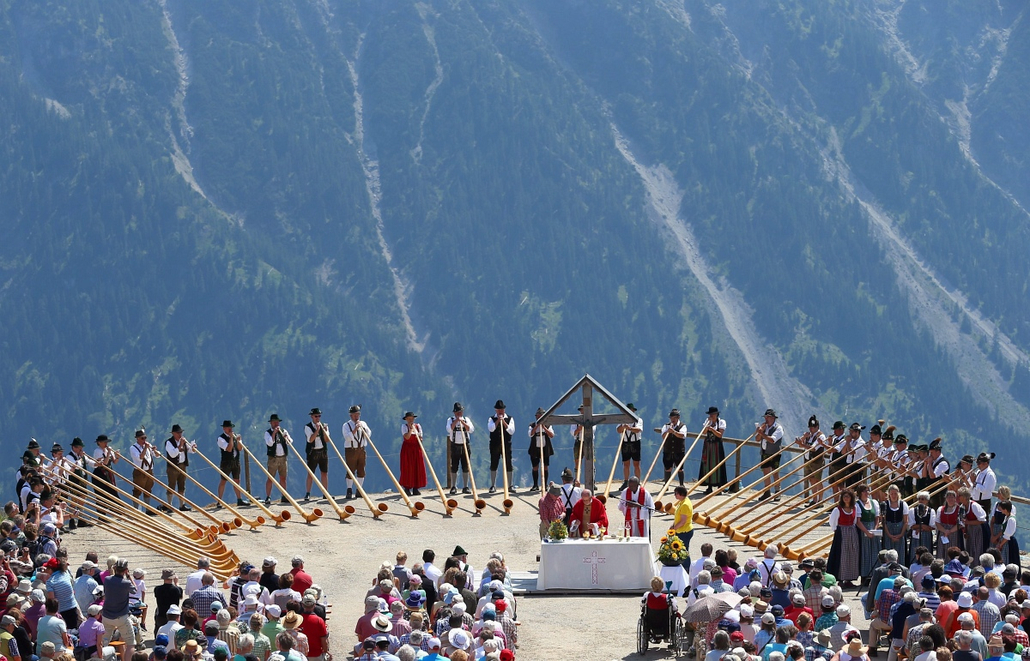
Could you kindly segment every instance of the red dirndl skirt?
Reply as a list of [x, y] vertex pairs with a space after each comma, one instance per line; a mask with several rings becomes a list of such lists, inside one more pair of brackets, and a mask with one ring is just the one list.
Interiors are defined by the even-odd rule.
[[420, 489], [426, 486], [427, 480], [424, 459], [417, 439], [403, 440], [400, 456], [400, 474], [399, 481], [402, 487], [410, 489]]

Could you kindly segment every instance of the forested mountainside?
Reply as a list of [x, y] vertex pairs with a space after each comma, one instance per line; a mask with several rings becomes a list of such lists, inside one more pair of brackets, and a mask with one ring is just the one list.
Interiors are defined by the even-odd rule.
[[0, 0], [0, 222], [8, 241], [0, 267], [0, 444], [14, 458], [32, 435], [45, 445], [108, 433], [124, 448], [139, 424], [160, 441], [174, 421], [212, 453], [220, 420], [231, 417], [252, 445], [274, 411], [298, 437], [309, 407], [320, 406], [336, 435], [351, 403], [361, 403], [383, 451], [396, 452], [402, 411], [419, 412], [437, 458], [445, 418], [458, 399], [481, 424], [501, 397], [521, 427], [587, 371], [655, 425], [676, 405], [695, 429], [711, 403], [723, 409], [731, 436], [746, 437], [766, 406], [779, 409], [789, 435], [797, 435], [811, 412], [825, 421], [886, 419], [918, 442], [944, 436], [950, 456], [990, 448], [1003, 457], [1002, 479], [1025, 489], [1030, 425], [1030, 267], [1030, 128], [1030, 17], [1021, 1], [609, 0], [350, 1], [346, 0]]

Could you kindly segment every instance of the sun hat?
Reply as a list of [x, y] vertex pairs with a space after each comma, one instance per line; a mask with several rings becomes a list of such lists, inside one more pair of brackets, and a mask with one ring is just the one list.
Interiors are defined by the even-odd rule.
[[968, 592], [961, 592], [956, 600], [959, 608], [971, 608], [973, 604], [972, 595]]
[[469, 635], [464, 630], [455, 628], [450, 630], [448, 633], [449, 646], [456, 648], [454, 649], [467, 650], [471, 642]]
[[276, 618], [280, 617], [281, 613], [281, 607], [276, 604], [273, 604], [266, 606], [265, 611], [266, 615], [272, 618]]
[[171, 604], [168, 608], [165, 615], [182, 615], [182, 610], [180, 606], [176, 604]]
[[371, 624], [376, 630], [381, 632], [386, 633], [392, 630], [393, 626], [389, 618], [382, 615], [380, 615], [372, 620]]
[[290, 611], [283, 617], [281, 621], [285, 629], [292, 630], [300, 626], [301, 622], [301, 618], [299, 614], [293, 611]]
[[174, 569], [167, 568], [162, 570], [161, 579], [164, 580], [172, 579], [176, 578], [176, 574]]

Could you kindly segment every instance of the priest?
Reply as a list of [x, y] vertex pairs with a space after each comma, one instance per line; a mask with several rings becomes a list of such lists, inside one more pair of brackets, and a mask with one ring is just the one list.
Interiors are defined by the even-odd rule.
[[653, 499], [646, 489], [642, 488], [638, 476], [629, 476], [627, 487], [621, 494], [618, 508], [624, 515], [624, 529], [628, 530], [629, 537], [649, 537], [649, 521], [654, 508]]
[[601, 528], [607, 529], [609, 524], [604, 504], [594, 496], [592, 491], [584, 489], [579, 500], [573, 508], [570, 527], [570, 537], [582, 537], [588, 532], [592, 535], [597, 536]]

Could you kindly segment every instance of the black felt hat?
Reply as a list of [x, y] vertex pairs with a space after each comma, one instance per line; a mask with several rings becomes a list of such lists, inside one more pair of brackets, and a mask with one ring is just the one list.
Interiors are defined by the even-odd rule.
[[173, 424], [172, 428], [171, 429], [171, 433], [181, 433], [183, 432], [183, 428], [178, 424]]
[[230, 420], [223, 420], [223, 421], [221, 425], [224, 429], [226, 427], [233, 428], [235, 427], [234, 423]]
[[353, 405], [349, 407], [348, 412], [350, 414], [356, 413], [360, 413], [361, 411], [361, 406], [359, 405]]
[[494, 408], [503, 410], [507, 408], [506, 407], [503, 401], [504, 400], [498, 399], [495, 403]]
[[322, 415], [320, 408], [316, 407], [314, 407], [309, 411], [309, 415], [313, 416], [316, 415]]
[[834, 422], [832, 429], [835, 430], [841, 429], [845, 429], [845, 424], [841, 421], [839, 420]]
[[637, 409], [633, 403], [627, 403], [626, 408], [636, 413]]
[[83, 447], [84, 443], [81, 438], [77, 437], [75, 437], [71, 443], [71, 447]]
[[720, 412], [718, 408], [714, 406], [710, 406], [707, 411], [708, 416], [709, 415], [714, 414], [719, 414]]
[[673, 408], [669, 413], [669, 417], [679, 417], [681, 414], [679, 409], [677, 408]]
[[870, 434], [882, 435], [882, 431], [880, 425], [878, 424], [874, 424], [870, 429]]
[[40, 449], [40, 446], [37, 440], [31, 437], [30, 441], [27, 446], [27, 449]]
[[110, 441], [109, 437], [106, 435], [102, 434], [98, 436], [97, 437], [95, 441], [97, 443]]
[[774, 418], [778, 418], [777, 414], [774, 409], [770, 408], [769, 408], [765, 411], [764, 416], [770, 416]]
[[415, 413], [411, 411], [406, 411], [408, 412], [405, 412], [402, 419], [406, 419], [410, 417], [413, 418], [419, 417]]
[[275, 413], [271, 414], [268, 421], [270, 422], [274, 421], [278, 421], [281, 422], [281, 420], [279, 416]]
[[452, 412], [457, 413], [457, 412], [461, 412], [464, 410], [463, 405], [459, 402], [455, 402], [452, 409]]
[[816, 416], [812, 415], [809, 419], [808, 423], [808, 427], [819, 427], [819, 422]]

